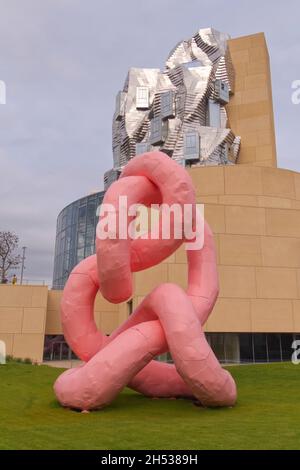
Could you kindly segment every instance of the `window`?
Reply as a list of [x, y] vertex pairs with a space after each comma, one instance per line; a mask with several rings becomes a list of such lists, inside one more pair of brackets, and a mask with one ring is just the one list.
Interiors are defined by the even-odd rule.
[[77, 261], [78, 263], [82, 260], [84, 259], [84, 247], [80, 248], [77, 251]]
[[171, 118], [175, 116], [175, 106], [174, 95], [173, 91], [169, 91], [162, 94], [161, 95], [161, 115], [163, 119], [170, 118]]
[[183, 68], [190, 69], [200, 67], [204, 65], [203, 62], [204, 61], [196, 60], [191, 60], [193, 61], [186, 62], [182, 64], [181, 64]]
[[68, 227], [66, 230], [65, 248], [65, 251], [69, 251], [71, 247], [71, 239], [72, 235], [71, 231], [71, 227]]
[[148, 142], [142, 142], [140, 143], [136, 143], [136, 155], [140, 155], [150, 151], [150, 146]]
[[65, 340], [63, 335], [46, 335], [44, 343], [44, 354], [43, 358], [45, 361], [73, 359], [77, 359], [76, 355], [72, 351], [69, 347]]
[[252, 334], [246, 333], [242, 333], [239, 335], [240, 347], [240, 361], [243, 362], [253, 362], [253, 353]]
[[198, 133], [197, 132], [194, 132], [190, 133], [185, 133], [184, 136], [184, 156], [185, 160], [199, 160], [200, 156], [200, 137]]
[[72, 213], [72, 225], [77, 223], [78, 218], [78, 214], [79, 208], [78, 201], [76, 201], [73, 205], [72, 203], [73, 208]]
[[62, 217], [62, 227], [60, 228], [64, 229], [66, 227], [67, 223], [67, 214], [65, 210]]
[[[207, 341], [216, 356], [221, 363], [242, 363], [265, 362], [271, 362], [290, 361], [293, 350], [291, 346], [294, 339], [300, 339], [300, 335], [273, 333], [205, 333]], [[158, 360], [166, 361], [166, 355], [161, 355]]]
[[121, 148], [120, 145], [113, 147], [113, 157], [114, 167], [119, 167], [120, 165]]
[[212, 127], [220, 128], [221, 124], [220, 104], [212, 100], [208, 100], [207, 117], [207, 126]]
[[[97, 207], [102, 203], [104, 193], [100, 192], [80, 199], [66, 207], [60, 214], [58, 218], [56, 238], [55, 257], [53, 280], [53, 288], [62, 289], [73, 267], [79, 263], [83, 258], [92, 254], [95, 252], [95, 236], [97, 220], [96, 211]], [[62, 230], [62, 222], [63, 216], [65, 228]]]
[[224, 340], [225, 358], [225, 362], [230, 363], [239, 363], [240, 361], [240, 350], [239, 335], [234, 333], [224, 333]]
[[71, 225], [72, 221], [72, 206], [71, 206], [67, 208], [66, 217], [67, 215], [66, 225], [67, 227]]
[[94, 200], [89, 200], [87, 206], [87, 225], [88, 229], [90, 227], [94, 228], [95, 224], [95, 222], [94, 220], [96, 216], [96, 201]]
[[280, 334], [267, 334], [268, 357], [268, 358], [270, 362], [275, 361], [281, 361], [281, 347]]
[[206, 333], [206, 338], [214, 353], [220, 362], [225, 363], [240, 363], [240, 350], [239, 333]]
[[158, 145], [162, 144], [165, 140], [167, 135], [168, 128], [168, 124], [167, 121], [162, 121], [161, 117], [155, 117], [151, 120], [150, 131], [150, 143], [153, 145]]
[[291, 359], [292, 353], [293, 351], [291, 347], [293, 342], [294, 338], [292, 334], [281, 334], [281, 340], [282, 360], [285, 361], [290, 361]]
[[94, 254], [95, 253], [95, 249], [94, 245], [88, 245], [86, 246], [85, 247], [85, 251], [84, 256], [85, 258]]
[[79, 208], [78, 220], [78, 224], [79, 230], [84, 231], [85, 231], [86, 219], [86, 206], [83, 206]]
[[63, 274], [64, 276], [68, 276], [69, 274], [69, 253], [65, 253], [63, 259], [63, 264], [62, 268]]
[[94, 245], [95, 239], [95, 226], [93, 227], [89, 227], [87, 230], [85, 238], [85, 246], [89, 246]]
[[221, 80], [216, 80], [215, 83], [215, 93], [216, 99], [219, 103], [223, 104], [227, 104], [229, 101], [229, 88], [227, 83]]
[[79, 231], [81, 232], [78, 232], [77, 237], [77, 246], [78, 248], [82, 248], [84, 246], [85, 242], [85, 234], [84, 230], [83, 232]]
[[257, 333], [253, 335], [254, 350], [255, 362], [268, 362], [268, 356], [266, 338], [266, 334], [262, 333]]
[[136, 88], [136, 108], [139, 109], [148, 109], [149, 107], [149, 89], [148, 87], [144, 87], [140, 86]]
[[208, 333], [210, 334], [206, 334], [208, 342], [210, 345], [214, 353], [217, 357], [219, 361], [224, 362], [225, 362], [225, 349], [224, 338], [224, 334], [220, 333]]

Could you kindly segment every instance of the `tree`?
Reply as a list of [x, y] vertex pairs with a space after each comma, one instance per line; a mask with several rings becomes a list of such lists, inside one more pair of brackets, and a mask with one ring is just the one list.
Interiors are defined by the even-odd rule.
[[15, 253], [15, 251], [18, 247], [19, 238], [15, 233], [8, 231], [2, 231], [0, 234], [0, 277], [1, 283], [6, 283], [7, 275], [10, 269], [16, 268], [20, 264], [21, 260], [21, 256]]

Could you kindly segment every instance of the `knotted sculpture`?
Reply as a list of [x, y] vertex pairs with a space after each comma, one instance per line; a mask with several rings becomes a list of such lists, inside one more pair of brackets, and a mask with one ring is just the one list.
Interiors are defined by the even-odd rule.
[[[185, 240], [182, 226], [182, 237], [163, 238], [162, 221], [160, 216], [158, 236], [148, 236], [135, 239], [120, 237], [120, 225], [116, 226], [115, 236], [96, 240], [96, 254], [84, 260], [75, 267], [70, 276], [64, 290], [61, 307], [63, 331], [68, 344], [78, 357], [86, 362], [82, 366], [65, 371], [56, 381], [54, 389], [59, 402], [64, 406], [81, 410], [99, 409], [111, 403], [121, 390], [127, 386], [149, 397], [188, 397], [197, 399], [203, 406], [233, 406], [236, 400], [236, 385], [230, 373], [222, 368], [206, 340], [203, 330], [203, 326], [212, 310], [218, 295], [218, 280], [215, 249], [212, 232], [205, 221], [204, 226], [204, 241], [202, 249], [187, 250], [188, 266], [188, 287], [186, 291], [177, 285], [170, 283], [161, 284], [148, 294], [124, 323], [108, 337], [97, 330], [93, 313], [94, 302], [98, 291], [110, 302], [120, 303], [132, 297], [132, 276], [134, 272], [144, 270], [161, 262], [175, 252]], [[133, 158], [123, 169], [120, 179], [112, 184], [107, 191], [103, 202], [118, 212], [120, 196], [127, 196], [129, 205], [142, 204], [148, 207], [152, 204], [169, 205], [176, 204], [183, 209], [187, 204], [196, 210], [195, 192], [190, 176], [184, 168], [161, 152], [151, 152]], [[164, 363], [154, 360], [156, 356], [167, 351], [171, 353], [174, 364]], [[126, 225], [130, 223], [133, 217], [128, 215]]]

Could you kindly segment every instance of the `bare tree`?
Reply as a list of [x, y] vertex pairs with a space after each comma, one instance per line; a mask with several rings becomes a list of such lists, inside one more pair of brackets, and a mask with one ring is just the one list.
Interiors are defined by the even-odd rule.
[[18, 247], [19, 238], [15, 233], [8, 231], [2, 231], [0, 234], [0, 275], [1, 283], [5, 283], [7, 280], [7, 275], [9, 271], [14, 268], [18, 267], [21, 261], [21, 256], [15, 253], [15, 251]]

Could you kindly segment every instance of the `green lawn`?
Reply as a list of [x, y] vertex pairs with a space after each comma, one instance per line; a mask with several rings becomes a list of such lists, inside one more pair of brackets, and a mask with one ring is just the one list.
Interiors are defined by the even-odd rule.
[[10, 363], [0, 366], [0, 414], [1, 420], [0, 449], [174, 449], [300, 449], [300, 366], [289, 364], [282, 364], [235, 366], [230, 369], [237, 382], [239, 395], [238, 404], [232, 409], [203, 409], [186, 400], [149, 399], [128, 390], [124, 391], [112, 405], [101, 411], [84, 414], [61, 408], [55, 399], [52, 389], [52, 384], [61, 371], [45, 366], [33, 366], [25, 364]]

